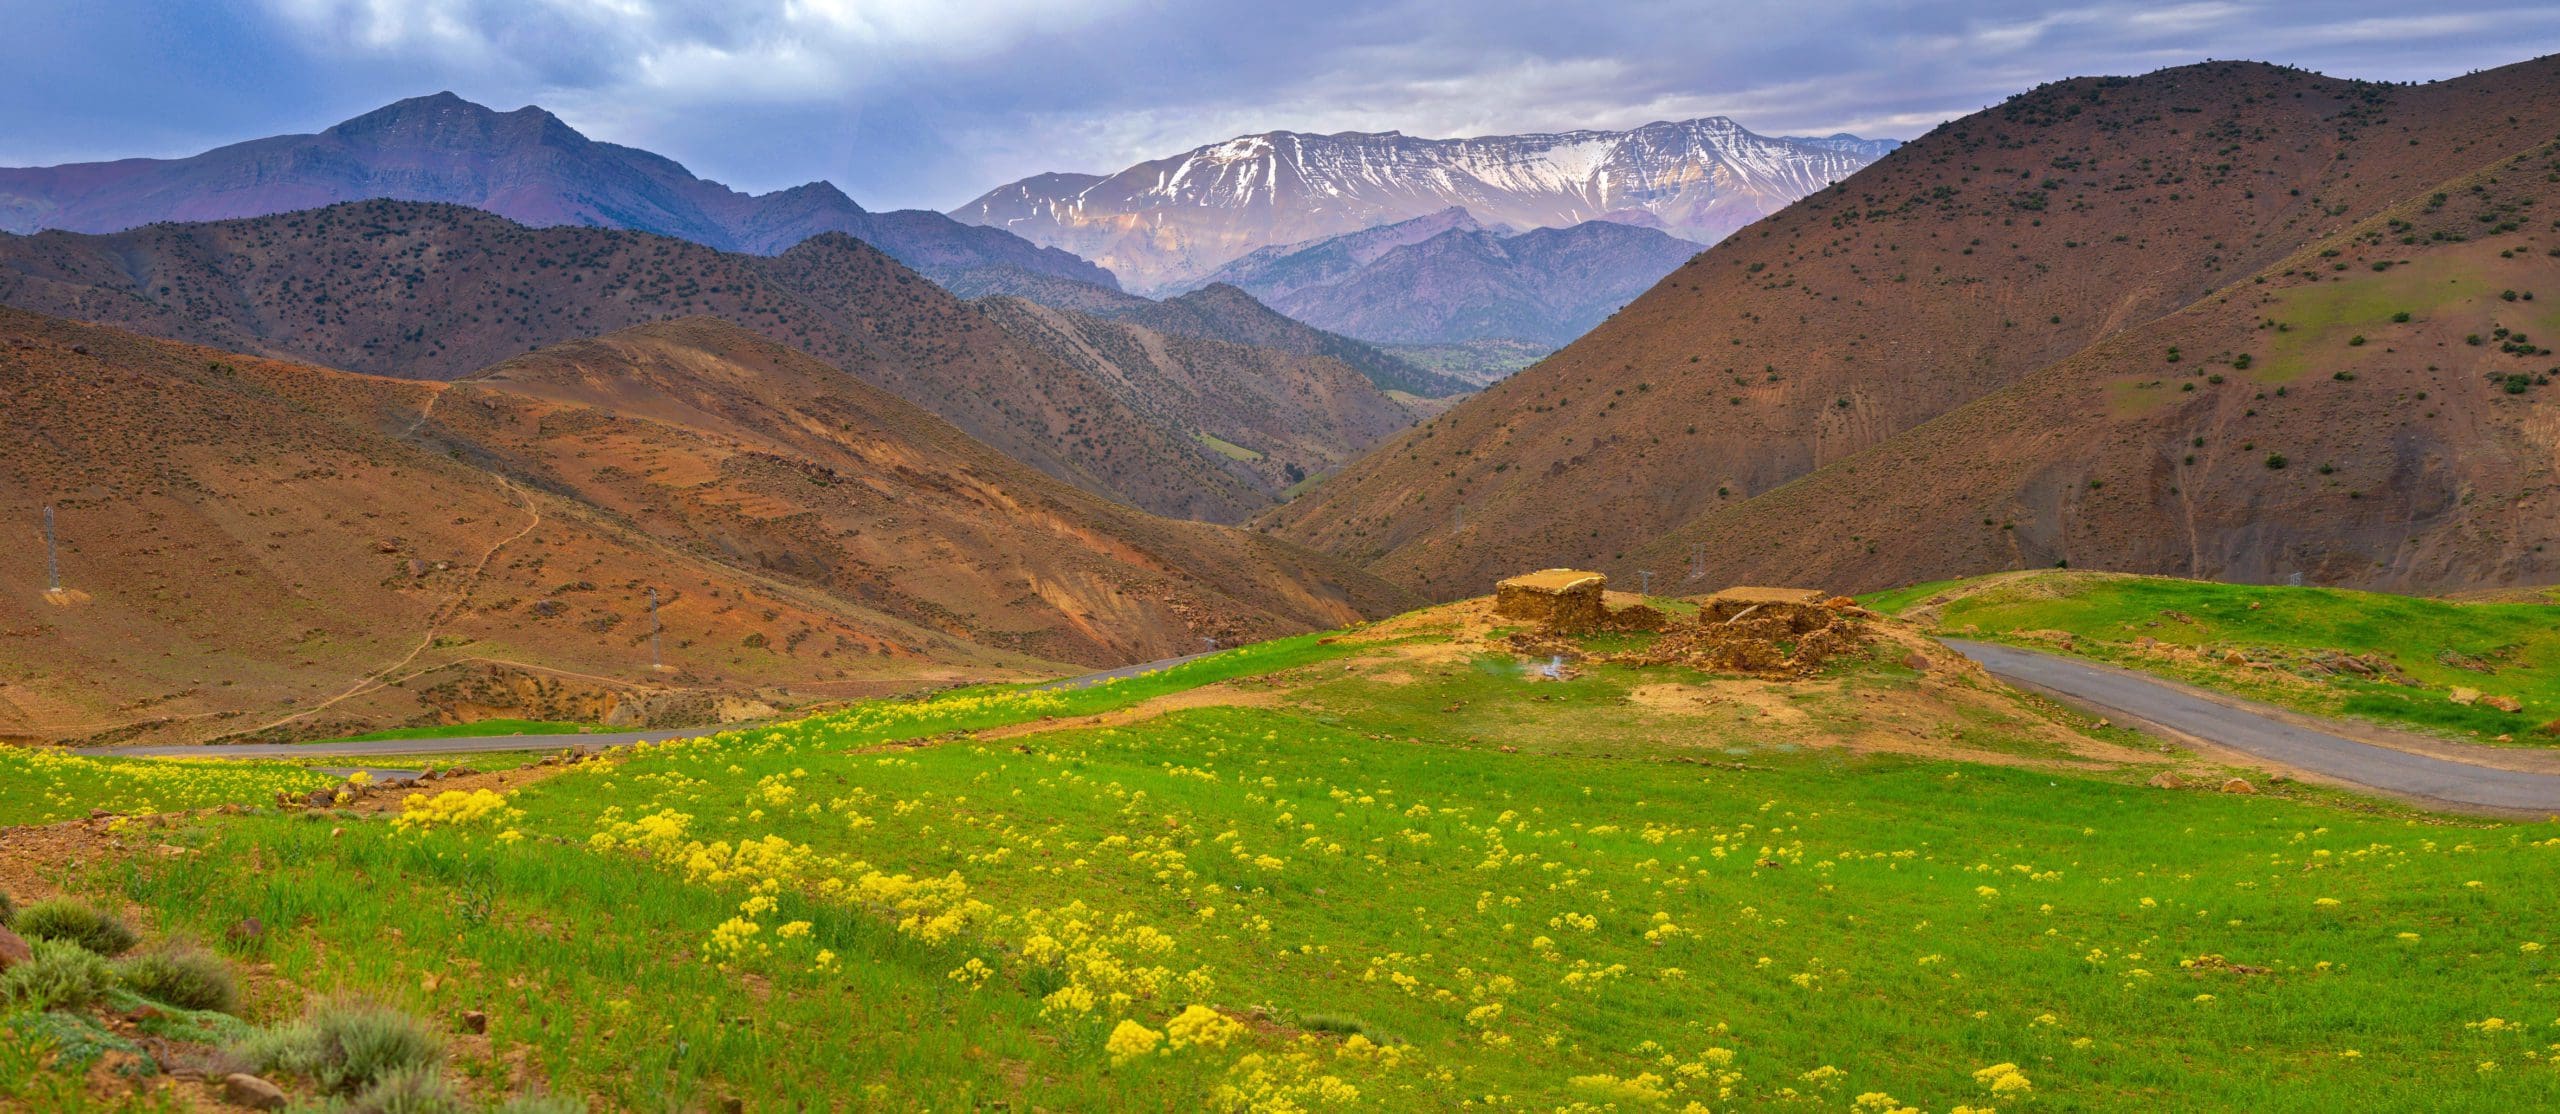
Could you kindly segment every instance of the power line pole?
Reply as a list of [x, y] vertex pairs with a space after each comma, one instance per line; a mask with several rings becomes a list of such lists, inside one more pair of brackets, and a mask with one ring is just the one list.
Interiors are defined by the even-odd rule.
[[43, 510], [43, 524], [48, 553], [48, 592], [61, 592], [61, 584], [58, 561], [58, 550], [54, 522], [54, 508], [48, 504]]
[[653, 585], [647, 589], [651, 627], [650, 637], [651, 653], [651, 669], [654, 673], [663, 669], [660, 653], [660, 637], [661, 629], [658, 611], [659, 600], [657, 591]]

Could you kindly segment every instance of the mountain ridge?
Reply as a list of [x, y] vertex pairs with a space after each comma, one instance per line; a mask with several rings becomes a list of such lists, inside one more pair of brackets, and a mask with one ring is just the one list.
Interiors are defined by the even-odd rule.
[[528, 228], [483, 211], [446, 204], [370, 201], [233, 221], [158, 225], [98, 236], [52, 231], [29, 236], [0, 235], [0, 302], [229, 350], [404, 377], [455, 378], [533, 349], [667, 318], [706, 314], [722, 317], [826, 360], [855, 377], [923, 406], [1009, 456], [1076, 485], [1173, 517], [1234, 522], [1272, 503], [1279, 487], [1237, 470], [1188, 430], [1163, 425], [1123, 388], [1014, 339], [988, 317], [876, 249], [841, 232], [821, 233], [773, 257], [729, 253], [651, 233], [569, 226]]
[[965, 225], [925, 210], [870, 213], [823, 180], [755, 196], [696, 176], [676, 161], [646, 150], [590, 139], [538, 105], [499, 112], [447, 91], [393, 102], [314, 133], [255, 138], [184, 157], [0, 169], [0, 231], [120, 232], [159, 221], [198, 221], [252, 217], [371, 199], [459, 203], [493, 212], [529, 226], [577, 225], [657, 232], [728, 251], [772, 255], [821, 232], [840, 231], [862, 238], [929, 276], [952, 276], [980, 266], [1011, 265], [1113, 287], [1117, 278], [1087, 262], [997, 230]]
[[1321, 135], [1284, 131], [1249, 134], [1138, 164], [1105, 176], [1048, 173], [998, 187], [951, 212], [964, 222], [992, 226], [1098, 261], [1142, 291], [1180, 286], [1261, 247], [1315, 240], [1463, 206], [1480, 222], [1526, 229], [1606, 219], [1645, 224], [1704, 244], [1866, 165], [1865, 154], [1831, 142], [1799, 143], [1757, 135], [1721, 116], [1613, 131], [1594, 130], [1456, 139], [1417, 139], [1394, 132]]

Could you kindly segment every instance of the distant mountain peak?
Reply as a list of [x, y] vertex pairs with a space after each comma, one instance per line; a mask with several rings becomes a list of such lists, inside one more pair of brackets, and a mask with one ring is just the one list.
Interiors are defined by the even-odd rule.
[[1619, 131], [1589, 130], [1447, 139], [1416, 138], [1390, 131], [1319, 135], [1281, 130], [1238, 136], [1100, 176], [1044, 175], [1001, 186], [952, 213], [963, 221], [1000, 228], [1096, 260], [1145, 289], [1174, 289], [1203, 280], [1223, 265], [1276, 245], [1301, 244], [1459, 208], [1483, 225], [1516, 228], [1563, 227], [1601, 218], [1650, 227], [1705, 244], [1859, 170], [1882, 153], [1869, 141], [1800, 141], [1754, 134], [1727, 116], [1707, 116]]
[[1034, 245], [1005, 230], [969, 226], [928, 210], [870, 214], [831, 183], [819, 180], [757, 197], [738, 192], [653, 152], [590, 139], [538, 105], [500, 112], [447, 91], [395, 101], [311, 135], [278, 136], [231, 145], [185, 158], [0, 170], [0, 231], [25, 233], [47, 228], [103, 234], [157, 222], [232, 219], [373, 199], [439, 202], [479, 208], [529, 226], [579, 225], [653, 232], [725, 250], [772, 255], [818, 232], [839, 231], [864, 239], [939, 282], [980, 267], [1008, 266], [1116, 288], [1115, 276], [1067, 253]]

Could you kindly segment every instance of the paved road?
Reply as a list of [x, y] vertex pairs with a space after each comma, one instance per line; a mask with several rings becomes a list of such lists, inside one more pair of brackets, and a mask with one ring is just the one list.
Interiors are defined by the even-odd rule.
[[[675, 729], [579, 734], [482, 736], [379, 740], [334, 743], [108, 747], [79, 749], [73, 753], [102, 757], [181, 757], [241, 759], [284, 759], [438, 755], [517, 751], [594, 750], [609, 746], [704, 736], [740, 726], [734, 724]], [[1085, 688], [1109, 680], [1131, 677], [1206, 657], [1218, 651], [1207, 652], [1128, 666], [1042, 684], [1041, 691]]]
[[241, 759], [436, 755], [504, 751], [592, 750], [607, 746], [701, 736], [729, 729], [736, 725], [716, 725], [691, 728], [584, 734], [516, 735], [375, 740], [336, 743], [110, 747], [79, 749], [76, 754], [105, 757], [184, 757]]
[[2130, 721], [2186, 735], [2306, 771], [2376, 789], [2459, 806], [2537, 812], [2560, 812], [2560, 776], [2481, 766], [2379, 746], [2302, 725], [2256, 710], [2249, 702], [2086, 661], [2002, 645], [1947, 639], [1945, 644], [1981, 664], [1994, 675]]

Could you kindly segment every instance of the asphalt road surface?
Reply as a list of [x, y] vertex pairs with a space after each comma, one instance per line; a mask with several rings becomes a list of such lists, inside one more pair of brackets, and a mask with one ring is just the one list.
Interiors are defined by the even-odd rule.
[[2039, 690], [2117, 718], [2192, 737], [2301, 770], [2379, 790], [2459, 806], [2534, 812], [2560, 812], [2560, 776], [2475, 765], [2371, 744], [2255, 710], [2250, 702], [2099, 664], [2009, 646], [1948, 639], [1945, 644], [1977, 662], [2001, 679]]
[[[517, 751], [594, 750], [610, 746], [704, 736], [742, 726], [731, 724], [675, 729], [577, 734], [479, 736], [378, 740], [333, 743], [107, 747], [79, 749], [73, 753], [96, 757], [173, 757], [251, 759], [356, 758], [386, 756], [419, 756]], [[1110, 680], [1127, 678], [1202, 658], [1218, 651], [1137, 664], [1051, 682], [1038, 686], [1042, 691], [1084, 688]]]

